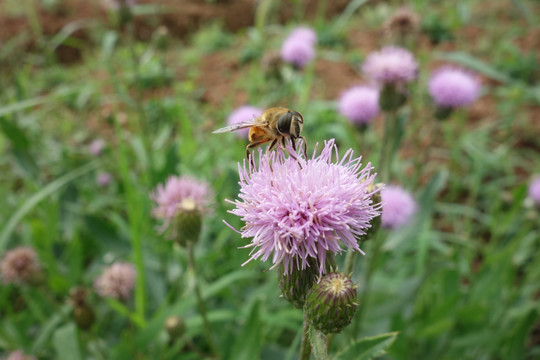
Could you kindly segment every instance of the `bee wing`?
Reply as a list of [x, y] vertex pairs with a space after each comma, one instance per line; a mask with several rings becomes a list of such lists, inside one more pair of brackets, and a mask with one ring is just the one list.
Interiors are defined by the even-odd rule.
[[232, 125], [221, 128], [214, 131], [212, 132], [215, 133], [222, 133], [234, 131], [238, 130], [255, 126], [260, 126], [261, 124], [254, 121], [250, 121], [252, 122], [245, 122]]

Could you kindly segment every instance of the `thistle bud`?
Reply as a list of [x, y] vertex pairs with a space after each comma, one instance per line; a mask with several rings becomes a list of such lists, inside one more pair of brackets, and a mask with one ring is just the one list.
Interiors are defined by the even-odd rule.
[[180, 337], [185, 333], [186, 327], [184, 320], [180, 317], [176, 315], [171, 315], [166, 319], [165, 324], [165, 329], [169, 335], [171, 339], [177, 339]]
[[399, 43], [405, 45], [407, 38], [413, 38], [418, 34], [420, 27], [420, 16], [411, 9], [406, 7], [401, 7], [385, 22], [384, 26], [386, 34]]
[[316, 266], [310, 266], [302, 270], [295, 268], [291, 273], [287, 274], [284, 273], [284, 266], [281, 264], [278, 269], [278, 274], [279, 288], [280, 286], [282, 296], [293, 305], [293, 307], [300, 309], [304, 306], [306, 295], [316, 281], [319, 273], [319, 271]]
[[383, 86], [379, 99], [379, 104], [380, 108], [384, 111], [391, 111], [396, 110], [400, 107], [406, 102], [407, 98], [406, 94], [398, 88], [399, 87], [395, 84], [388, 83]]
[[[381, 196], [381, 190], [385, 184], [380, 183], [374, 184], [373, 183], [368, 186], [367, 191], [372, 194], [371, 196], [372, 204], [378, 206], [382, 203]], [[368, 240], [373, 237], [374, 234], [380, 229], [381, 225], [381, 217], [380, 215], [376, 217], [371, 221], [371, 227], [366, 231], [366, 235], [364, 235], [363, 240]]]
[[199, 237], [202, 225], [202, 215], [195, 202], [189, 198], [180, 203], [177, 215], [175, 220], [176, 236], [175, 240], [182, 246], [184, 246], [190, 242], [197, 242]]
[[449, 118], [453, 111], [453, 108], [449, 107], [437, 106], [435, 110], [435, 111], [434, 115], [437, 120], [445, 120], [448, 118]]
[[157, 28], [153, 35], [154, 41], [157, 48], [161, 51], [166, 51], [169, 46], [169, 32], [167, 28], [167, 27], [162, 25]]
[[326, 334], [331, 333], [338, 333], [351, 323], [358, 305], [356, 301], [357, 296], [356, 285], [352, 283], [350, 277], [342, 273], [330, 273], [322, 277], [318, 284], [314, 285], [308, 293], [306, 298], [306, 302], [304, 307], [307, 318], [312, 327]]
[[95, 320], [95, 314], [92, 308], [86, 303], [88, 292], [87, 294], [87, 290], [81, 287], [77, 287], [70, 291], [70, 299], [69, 301], [74, 308], [73, 311], [73, 316], [76, 323], [79, 329], [83, 330], [87, 330], [91, 327]]
[[41, 284], [44, 280], [44, 278], [40, 262], [37, 254], [33, 248], [26, 246], [21, 246], [8, 251], [4, 255], [0, 262], [0, 277], [5, 283], [24, 284], [36, 285]]

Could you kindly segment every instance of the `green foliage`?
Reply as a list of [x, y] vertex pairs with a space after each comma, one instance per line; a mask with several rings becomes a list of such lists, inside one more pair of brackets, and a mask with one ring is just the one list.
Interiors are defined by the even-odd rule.
[[[0, 357], [18, 348], [43, 359], [200, 359], [212, 356], [194, 294], [194, 284], [197, 280], [222, 359], [297, 359], [302, 336], [302, 312], [283, 299], [270, 261], [244, 263], [249, 257], [248, 242], [221, 221], [241, 229], [243, 222], [228, 212], [233, 206], [224, 199], [238, 199], [238, 162], [243, 162], [246, 140], [231, 134], [212, 135], [237, 105], [248, 104], [264, 107], [282, 105], [303, 113], [309, 152], [324, 141], [335, 137], [341, 155], [350, 147], [378, 172], [382, 117], [361, 133], [337, 113], [336, 97], [348, 86], [365, 81], [357, 69], [369, 51], [386, 44], [381, 25], [394, 9], [394, 3], [354, 0], [332, 17], [324, 17], [323, 9], [303, 9], [303, 1], [295, 1], [291, 15], [277, 1], [262, 1], [256, 10], [255, 27], [232, 34], [225, 23], [204, 24], [191, 36], [178, 40], [171, 25], [168, 49], [160, 49], [128, 26], [121, 30], [100, 22], [75, 22], [51, 35], [41, 34], [40, 12], [50, 15], [65, 5], [61, 0], [45, 1], [41, 12], [0, 1], [0, 14], [29, 20], [32, 27], [3, 42], [0, 48], [0, 192], [4, 205], [0, 209], [0, 259], [8, 249], [23, 245], [34, 247], [42, 264], [41, 285], [1, 284], [0, 290]], [[411, 223], [397, 231], [381, 230], [369, 241], [359, 245], [367, 254], [356, 259], [351, 280], [357, 284], [363, 312], [329, 342], [321, 337], [314, 341], [318, 358], [348, 359], [533, 359], [539, 356], [540, 213], [527, 198], [527, 184], [540, 169], [537, 117], [540, 93], [537, 55], [530, 45], [538, 21], [533, 2], [513, 1], [503, 17], [486, 2], [417, 0], [411, 4], [422, 16], [422, 32], [411, 46], [420, 64], [420, 77], [396, 112], [396, 154], [389, 179], [412, 191], [420, 208]], [[205, 216], [195, 250], [198, 272], [188, 271], [188, 253], [159, 231], [160, 223], [153, 218], [151, 192], [171, 175], [189, 175], [208, 181], [214, 190], [213, 212]], [[478, 73], [483, 79], [483, 97], [469, 109], [456, 110], [436, 129], [426, 85], [431, 68], [443, 62], [456, 64]], [[138, 272], [133, 298], [125, 302], [101, 298], [92, 290], [85, 301], [97, 318], [87, 331], [76, 327], [69, 293], [77, 285], [91, 290], [103, 267], [117, 261], [133, 262]], [[282, 40], [297, 23], [309, 24], [308, 11], [317, 13], [317, 61], [300, 70], [279, 62], [275, 69], [261, 69], [263, 56], [278, 51]], [[171, 15], [162, 5], [139, 4], [134, 10], [136, 17], [150, 16], [147, 27]], [[66, 66], [56, 63], [52, 54], [64, 45], [83, 50], [81, 62]], [[181, 316], [187, 328], [177, 339], [171, 339], [163, 325], [170, 315]], [[100, 156], [91, 155], [87, 146], [98, 137], [106, 140], [107, 148]], [[96, 176], [101, 172], [111, 173], [113, 180], [108, 186], [98, 186]], [[75, 40], [79, 31], [87, 34], [93, 45]], [[224, 8], [235, 1], [207, 2]], [[278, 26], [282, 16], [296, 19]], [[342, 272], [344, 256], [335, 259]], [[328, 11], [335, 11], [333, 2], [326, 1]]]

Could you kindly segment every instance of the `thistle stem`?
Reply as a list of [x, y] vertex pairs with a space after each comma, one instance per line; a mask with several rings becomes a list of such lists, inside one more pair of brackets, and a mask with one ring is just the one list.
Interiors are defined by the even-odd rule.
[[309, 340], [309, 324], [307, 320], [305, 312], [304, 311], [303, 330], [302, 341], [301, 343], [300, 360], [309, 360], [311, 356], [311, 344]]
[[309, 330], [310, 336], [309, 336], [311, 344], [314, 357], [317, 360], [328, 360], [330, 359], [328, 355], [328, 349], [327, 351], [328, 345], [326, 335], [319, 331], [311, 327]]
[[212, 330], [209, 322], [207, 317], [206, 308], [204, 301], [202, 297], [198, 281], [197, 280], [197, 275], [195, 263], [194, 251], [194, 247], [195, 243], [193, 241], [189, 241], [186, 246], [187, 246], [188, 258], [188, 266], [189, 270], [193, 275], [195, 279], [194, 285], [194, 289], [197, 301], [199, 313], [200, 313], [203, 322], [203, 326], [206, 338], [216, 359], [219, 359], [219, 353], [213, 337]]

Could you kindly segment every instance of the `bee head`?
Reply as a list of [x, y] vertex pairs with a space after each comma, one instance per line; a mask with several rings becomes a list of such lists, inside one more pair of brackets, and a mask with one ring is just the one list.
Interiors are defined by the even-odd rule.
[[286, 135], [290, 135], [294, 139], [299, 137], [302, 130], [304, 120], [302, 116], [299, 112], [295, 111], [288, 111], [287, 113], [279, 117], [277, 124], [278, 129], [280, 133]]

